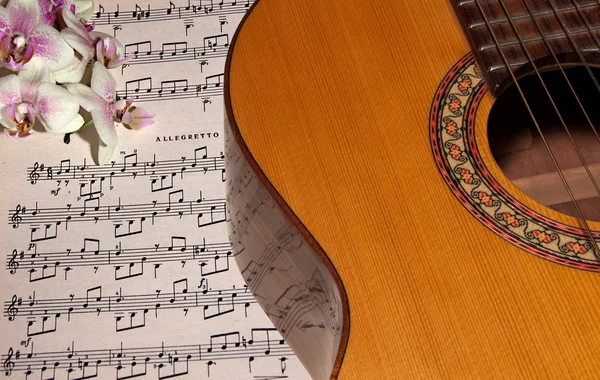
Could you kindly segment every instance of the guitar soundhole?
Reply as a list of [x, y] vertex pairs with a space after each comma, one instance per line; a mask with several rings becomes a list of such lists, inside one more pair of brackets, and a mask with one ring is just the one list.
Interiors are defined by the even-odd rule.
[[[488, 127], [488, 137], [493, 156], [507, 177], [526, 194], [537, 201], [559, 212], [579, 218], [579, 214], [555, 168], [551, 158], [514, 84], [506, 90], [496, 101], [489, 116]], [[579, 99], [580, 105], [560, 70], [544, 72], [542, 77], [580, 153], [600, 187], [600, 140], [596, 135], [593, 128], [600, 134], [600, 92], [587, 70], [583, 67], [572, 67], [564, 70]], [[537, 76], [531, 74], [521, 79], [519, 83], [547, 142], [552, 152], [564, 174], [584, 217], [589, 220], [600, 221], [600, 197], [587, 173], [577, 152]], [[600, 69], [593, 68], [592, 72], [600, 82]]]

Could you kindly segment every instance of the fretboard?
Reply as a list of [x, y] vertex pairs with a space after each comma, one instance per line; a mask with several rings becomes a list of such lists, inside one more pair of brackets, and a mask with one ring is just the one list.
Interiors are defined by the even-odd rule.
[[561, 63], [580, 64], [598, 62], [598, 54], [600, 47], [600, 0], [451, 0], [456, 13], [484, 75], [492, 95], [497, 96], [513, 81], [510, 70], [518, 77], [533, 71], [532, 60], [538, 69], [557, 65], [557, 58]]

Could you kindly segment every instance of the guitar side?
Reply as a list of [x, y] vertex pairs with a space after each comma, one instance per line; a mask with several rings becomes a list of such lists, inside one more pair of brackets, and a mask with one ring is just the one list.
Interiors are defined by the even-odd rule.
[[[296, 0], [259, 0], [248, 15], [236, 37], [228, 62], [226, 101], [235, 139], [245, 154], [255, 175], [269, 188], [276, 204], [297, 228], [332, 275], [328, 283], [339, 291], [343, 312], [343, 336], [335, 350], [329, 353], [333, 359], [333, 378], [348, 379], [417, 377], [500, 378], [594, 377], [600, 333], [597, 322], [599, 289], [597, 275], [541, 260], [496, 236], [463, 208], [441, 178], [432, 155], [428, 132], [431, 103], [442, 78], [470, 50], [454, 20], [450, 6], [440, 1], [369, 3], [356, 1], [307, 3]], [[485, 95], [479, 104], [475, 123], [481, 152], [495, 177], [525, 205], [551, 219], [576, 226], [575, 220], [552, 211], [527, 198], [506, 179], [494, 163], [486, 141], [487, 116], [494, 100]], [[299, 335], [292, 347], [306, 344]]]

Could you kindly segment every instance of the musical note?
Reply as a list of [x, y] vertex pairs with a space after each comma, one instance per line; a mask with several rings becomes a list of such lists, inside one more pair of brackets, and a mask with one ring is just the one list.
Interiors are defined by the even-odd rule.
[[[153, 91], [152, 86], [152, 77], [147, 77], [145, 78], [128, 81], [126, 83], [126, 88], [124, 92], [117, 92], [117, 99], [122, 99], [120, 98], [128, 99], [131, 95], [133, 93], [134, 98], [137, 99], [139, 98], [139, 93], [144, 92], [149, 93]], [[124, 94], [124, 96], [120, 96], [119, 94]]]
[[[228, 212], [220, 183], [225, 177], [225, 158], [222, 149], [222, 115], [218, 105], [223, 92], [223, 67], [229, 46], [229, 37], [246, 10], [246, 1], [174, 0], [161, 3], [121, 3], [102, 0], [91, 16], [97, 30], [112, 36], [116, 32], [128, 44], [119, 49], [129, 59], [115, 75], [119, 97], [144, 102], [160, 102], [145, 108], [164, 124], [152, 134], [136, 133], [142, 137], [131, 140], [124, 135], [123, 145], [127, 151], [116, 152], [110, 162], [96, 166], [76, 144], [63, 151], [25, 148], [30, 158], [26, 174], [22, 163], [15, 165], [11, 154], [7, 154], [5, 172], [12, 176], [11, 168], [22, 170], [21, 181], [35, 182], [22, 192], [6, 191], [8, 207], [4, 208], [6, 237], [5, 262], [12, 273], [2, 295], [8, 331], [0, 331], [2, 351], [19, 344], [32, 350], [19, 358], [12, 354], [13, 374], [27, 379], [169, 377], [184, 375], [203, 377], [208, 366], [213, 377], [244, 377], [251, 356], [256, 370], [279, 374], [282, 357], [294, 358], [289, 346], [270, 342], [271, 358], [264, 356], [268, 343], [255, 341], [249, 346], [243, 334], [263, 322], [262, 312], [230, 262], [233, 256], [231, 243], [224, 236], [222, 223]], [[157, 344], [135, 349], [127, 345], [133, 332], [155, 340]], [[187, 329], [172, 346], [168, 325], [183, 326], [200, 323], [199, 329]], [[96, 138], [93, 128], [82, 134], [85, 147]], [[224, 339], [214, 327], [220, 324], [229, 326]], [[182, 116], [172, 127], [169, 112]], [[297, 362], [285, 361], [287, 376]], [[71, 342], [86, 333], [90, 340]], [[191, 37], [182, 40], [182, 25]], [[13, 231], [13, 218], [20, 228]], [[212, 342], [214, 351], [206, 352]], [[1, 364], [9, 358], [2, 354]]]
[[[158, 244], [146, 246], [139, 246], [128, 248], [122, 248], [120, 243], [117, 250], [100, 248], [100, 242], [89, 238], [84, 243], [84, 252], [77, 247], [74, 251], [80, 251], [80, 255], [72, 255], [73, 249], [69, 248], [63, 250], [48, 252], [38, 252], [36, 247], [35, 252], [20, 264], [24, 272], [33, 273], [45, 273], [50, 269], [48, 262], [54, 263], [51, 268], [70, 268], [115, 266], [126, 267], [132, 262], [138, 262], [144, 258], [146, 263], [158, 263], [162, 264], [193, 260], [206, 263], [215, 260], [216, 256], [222, 257], [222, 252], [231, 252], [231, 246], [229, 242], [221, 242], [209, 243], [203, 238], [200, 243], [188, 243], [186, 238], [173, 236], [169, 244]], [[221, 259], [216, 259], [216, 263], [220, 263]], [[93, 248], [88, 248], [89, 244]]]
[[[188, 174], [198, 173], [205, 174], [208, 172], [220, 172], [226, 168], [223, 155], [209, 156], [207, 147], [203, 146], [194, 150], [194, 160], [183, 161], [179, 159], [163, 160], [157, 160], [155, 153], [150, 161], [139, 160], [137, 153], [125, 155], [120, 169], [115, 169], [115, 164], [109, 163], [102, 166], [80, 166], [80, 169], [85, 167], [85, 170], [79, 170], [76, 174], [75, 170], [71, 170], [70, 160], [64, 160], [60, 164], [55, 166], [51, 165], [45, 167], [54, 170], [54, 180], [60, 181], [61, 180], [65, 181], [64, 186], [68, 186], [70, 178], [76, 178], [80, 180], [96, 181], [98, 186], [108, 178], [110, 182], [114, 179], [144, 177], [169, 177], [176, 173], [184, 172]], [[37, 181], [45, 181], [51, 179], [41, 176]], [[33, 168], [31, 166], [28, 170], [28, 176]], [[192, 134], [190, 139], [195, 138]]]
[[131, 43], [124, 46], [125, 54], [127, 56], [133, 56], [134, 59], [138, 58], [138, 54], [143, 56], [146, 55], [150, 55], [152, 52], [152, 41], [142, 41], [144, 42]]
[[[171, 91], [165, 94], [160, 87], [156, 88], [151, 86], [151, 78], [147, 78], [143, 80], [137, 80], [126, 82], [126, 90], [117, 90], [116, 95], [118, 99], [127, 99], [132, 97], [138, 102], [146, 102], [162, 100], [171, 100], [195, 98], [201, 96], [223, 96], [222, 78], [223, 74], [211, 76], [201, 84], [189, 84], [186, 86], [181, 86], [182, 91]], [[183, 91], [184, 88], [195, 88], [197, 91]], [[166, 82], [176, 82], [180, 80], [173, 81], [163, 81]]]
[[188, 81], [184, 79], [185, 80], [180, 80], [162, 81], [161, 84], [160, 88], [157, 93], [161, 96], [162, 96], [163, 91], [167, 90], [171, 93], [169, 94], [173, 94], [177, 91], [187, 92], [188, 90]]
[[[117, 22], [121, 24], [148, 22], [159, 22], [183, 18], [197, 18], [210, 16], [244, 14], [247, 10], [254, 0], [247, 0], [239, 4], [235, 1], [231, 3], [219, 3], [219, 7], [214, 8], [211, 0], [209, 5], [201, 7], [189, 5], [185, 7], [176, 7], [171, 1], [168, 8], [157, 8], [153, 9], [149, 8], [142, 17], [138, 18], [137, 8], [127, 11], [121, 11], [117, 9], [114, 13], [105, 11], [100, 5], [98, 13], [96, 12], [94, 21], [96, 25], [109, 25]], [[135, 17], [115, 20], [115, 18], [119, 18], [121, 12], [135, 14]]]

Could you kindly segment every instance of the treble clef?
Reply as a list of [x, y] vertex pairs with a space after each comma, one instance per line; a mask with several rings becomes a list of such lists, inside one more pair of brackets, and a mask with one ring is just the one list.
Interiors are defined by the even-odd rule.
[[33, 170], [29, 173], [29, 177], [31, 184], [36, 184], [40, 176], [41, 175], [37, 172], [40, 167], [38, 163], [39, 162], [35, 162], [34, 167], [33, 165]]
[[16, 261], [16, 260], [18, 253], [16, 249], [14, 249], [10, 260], [8, 264], [10, 274], [15, 274], [19, 266], [19, 262]]
[[22, 218], [19, 214], [23, 213], [25, 212], [25, 208], [22, 208], [21, 205], [17, 205], [17, 206], [14, 213], [11, 218], [11, 221], [13, 225], [13, 228], [18, 228], [19, 224], [22, 222]]
[[8, 352], [7, 358], [4, 362], [3, 365], [6, 372], [5, 373], [6, 376], [10, 376], [15, 366], [15, 364], [12, 360], [13, 352], [13, 348], [11, 347]]
[[13, 321], [18, 313], [18, 308], [14, 306], [17, 304], [18, 299], [16, 295], [13, 295], [11, 302], [11, 303], [7, 309], [8, 320], [11, 321]]

